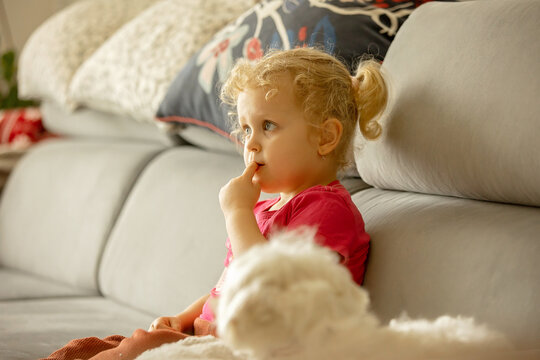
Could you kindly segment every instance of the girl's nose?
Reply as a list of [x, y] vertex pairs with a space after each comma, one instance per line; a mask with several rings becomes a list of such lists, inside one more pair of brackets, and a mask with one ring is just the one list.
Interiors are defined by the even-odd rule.
[[246, 141], [245, 146], [245, 150], [251, 152], [259, 152], [261, 148], [260, 145], [260, 144], [256, 139], [256, 137], [252, 135]]

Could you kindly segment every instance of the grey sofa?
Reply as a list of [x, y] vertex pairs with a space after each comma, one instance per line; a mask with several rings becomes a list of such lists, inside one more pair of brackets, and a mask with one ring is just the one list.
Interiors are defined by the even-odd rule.
[[[386, 134], [377, 142], [356, 143], [355, 158], [360, 177], [348, 177], [343, 180], [365, 219], [372, 243], [364, 287], [370, 292], [373, 310], [385, 322], [405, 311], [412, 317], [434, 318], [443, 314], [471, 316], [505, 334], [516, 346], [515, 358], [540, 359], [540, 157], [540, 101], [540, 41], [540, 2], [533, 0], [489, 0], [458, 3], [424, 5], [412, 14], [393, 41], [383, 66], [391, 87], [390, 105], [382, 120]], [[36, 145], [20, 162], [11, 175], [1, 198], [0, 214], [0, 359], [32, 359], [43, 357], [73, 338], [131, 333], [137, 328], [147, 328], [155, 316], [175, 314], [213, 287], [223, 265], [226, 233], [217, 197], [220, 187], [244, 168], [241, 157], [234, 151], [220, 151], [188, 145], [174, 146], [157, 129], [141, 125], [120, 139], [92, 128], [109, 115], [86, 109], [68, 115], [45, 102], [42, 109], [47, 122], [61, 129], [63, 116], [79, 116], [88, 136], [66, 136]], [[212, 134], [197, 134], [199, 141], [213, 141]]]

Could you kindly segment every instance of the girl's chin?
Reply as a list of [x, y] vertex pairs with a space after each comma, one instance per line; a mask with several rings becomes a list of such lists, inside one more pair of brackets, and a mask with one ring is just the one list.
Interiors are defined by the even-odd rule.
[[261, 186], [261, 188], [263, 187], [264, 183], [259, 175], [257, 173], [253, 176], [252, 180], [254, 184], [255, 183]]
[[262, 192], [266, 192], [267, 193], [270, 189], [271, 191], [270, 187], [258, 176], [256, 174], [253, 178], [253, 182], [259, 185], [261, 189]]
[[260, 186], [261, 192], [268, 194], [278, 194], [279, 192], [275, 187], [265, 186], [265, 184], [259, 184]]
[[277, 191], [275, 183], [269, 182], [268, 176], [267, 178], [263, 176], [257, 172], [256, 172], [252, 179], [252, 181], [260, 186], [262, 192], [270, 194], [279, 193], [279, 191]]

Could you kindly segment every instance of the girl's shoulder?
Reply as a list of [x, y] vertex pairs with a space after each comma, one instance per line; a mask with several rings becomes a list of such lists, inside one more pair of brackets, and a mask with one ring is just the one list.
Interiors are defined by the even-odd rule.
[[350, 229], [354, 232], [358, 230], [363, 232], [363, 219], [358, 209], [354, 203], [349, 193], [338, 180], [325, 186], [317, 186], [309, 189], [299, 194], [283, 207], [288, 206], [289, 219], [291, 223], [306, 224], [316, 224], [321, 232], [326, 233], [338, 233], [342, 230]]
[[[332, 205], [349, 209], [354, 206], [350, 195], [344, 186], [337, 180], [336, 180], [326, 185], [316, 185], [301, 192], [293, 198], [278, 211], [285, 212], [295, 211], [300, 208], [311, 207], [327, 207]], [[255, 206], [254, 211], [256, 214], [265, 212], [280, 200], [279, 195], [278, 197], [271, 199], [259, 201]]]
[[351, 211], [355, 213], [357, 209], [353, 202], [349, 193], [343, 185], [337, 180], [327, 185], [318, 185], [305, 190], [293, 198], [290, 202], [290, 206], [294, 209], [309, 207], [315, 207], [321, 210], [334, 210], [341, 209], [345, 211]]
[[351, 199], [349, 192], [346, 189], [338, 180], [335, 180], [327, 185], [317, 185], [307, 189], [297, 195], [295, 198], [301, 199], [302, 198], [321, 198], [322, 200], [329, 199], [338, 199], [347, 200]]

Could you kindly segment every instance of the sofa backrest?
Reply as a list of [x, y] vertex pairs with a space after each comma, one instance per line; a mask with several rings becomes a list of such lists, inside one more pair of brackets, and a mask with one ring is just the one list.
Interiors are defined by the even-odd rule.
[[364, 286], [369, 292], [373, 309], [383, 322], [398, 317], [404, 312], [413, 318], [424, 318], [433, 319], [444, 315], [472, 317], [480, 324], [485, 324], [503, 333], [519, 348], [534, 348], [540, 341], [540, 308], [537, 304], [540, 297], [540, 266], [538, 260], [540, 256], [540, 208], [512, 205], [433, 195], [375, 189], [367, 189], [353, 195], [353, 199], [364, 217], [366, 228], [372, 239]]
[[103, 247], [119, 212], [134, 182], [141, 170], [163, 147], [159, 145], [126, 143], [89, 142], [77, 140], [51, 140], [36, 146], [20, 162], [11, 175], [3, 193], [0, 208], [0, 265], [54, 280], [60, 283], [97, 291], [97, 270]]
[[540, 206], [540, 140], [540, 102], [538, 98], [540, 91], [540, 25], [540, 2], [536, 0], [492, 0], [455, 3], [427, 3], [414, 11], [398, 33], [388, 52], [383, 65], [391, 90], [388, 109], [381, 119], [384, 130], [383, 139], [365, 143], [356, 154], [356, 162], [360, 174], [366, 182], [377, 187], [528, 205]]
[[445, 314], [471, 316], [506, 334], [519, 348], [535, 347], [540, 341], [540, 311], [538, 306], [540, 270], [540, 140], [540, 100], [540, 41], [540, 2], [536, 0], [492, 0], [454, 3], [427, 3], [414, 12], [399, 31], [386, 56], [383, 67], [391, 88], [389, 105], [381, 120], [384, 132], [381, 139], [371, 142], [359, 142], [355, 156], [359, 173], [366, 182], [376, 187], [352, 195], [363, 215], [372, 243], [365, 283], [373, 302], [373, 309], [384, 320], [399, 316], [403, 310], [413, 317], [434, 318]]
[[226, 252], [225, 242], [227, 234], [218, 198], [219, 189], [229, 180], [241, 173], [244, 167], [242, 157], [237, 155], [213, 153], [187, 145], [168, 150], [153, 160], [141, 175], [124, 206], [105, 248], [99, 273], [100, 289], [108, 297], [142, 310], [161, 316], [177, 314], [199, 297], [209, 293], [216, 283], [223, 269]]

